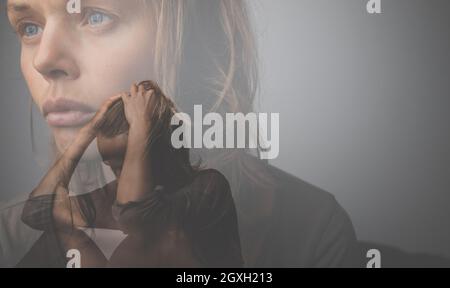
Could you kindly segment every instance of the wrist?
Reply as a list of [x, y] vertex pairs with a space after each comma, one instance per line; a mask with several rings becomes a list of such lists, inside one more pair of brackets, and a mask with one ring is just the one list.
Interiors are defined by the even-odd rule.
[[145, 126], [130, 126], [130, 128], [128, 134], [128, 147], [127, 149], [129, 153], [130, 154], [143, 156], [141, 154], [145, 153], [148, 144], [150, 132], [149, 128]]
[[69, 146], [66, 151], [62, 154], [63, 158], [66, 159], [76, 160], [80, 159], [82, 155], [95, 138], [97, 134], [86, 126], [79, 130], [75, 139]]
[[97, 133], [97, 131], [94, 126], [90, 123], [88, 124], [82, 128], [80, 130], [78, 134], [78, 138], [82, 140], [91, 140], [91, 141], [96, 137]]
[[151, 129], [151, 125], [149, 121], [136, 121], [131, 124], [130, 123], [129, 132], [129, 138], [130, 136], [132, 137], [147, 138], [150, 134]]

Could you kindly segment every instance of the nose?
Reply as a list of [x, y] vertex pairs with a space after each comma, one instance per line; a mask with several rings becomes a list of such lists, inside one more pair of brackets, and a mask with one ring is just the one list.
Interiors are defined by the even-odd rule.
[[75, 58], [74, 39], [69, 27], [67, 25], [65, 21], [59, 20], [61, 21], [47, 21], [36, 53], [33, 60], [33, 67], [49, 82], [61, 79], [75, 79], [79, 77], [80, 72]]

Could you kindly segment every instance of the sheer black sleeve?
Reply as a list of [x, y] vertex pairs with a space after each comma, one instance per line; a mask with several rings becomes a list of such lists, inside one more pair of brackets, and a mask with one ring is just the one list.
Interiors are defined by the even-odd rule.
[[[31, 228], [40, 231], [54, 231], [58, 227], [62, 227], [66, 226], [70, 228], [77, 224], [83, 224], [82, 227], [97, 228], [108, 228], [112, 229], [116, 227], [111, 211], [111, 207], [115, 199], [115, 190], [118, 183], [112, 182], [105, 186], [89, 193], [75, 196], [67, 196], [67, 199], [58, 198], [55, 193], [36, 196], [30, 196], [26, 202], [23, 209], [21, 218], [24, 223]], [[60, 209], [55, 213], [56, 207]], [[78, 223], [73, 219], [78, 219], [78, 222], [84, 223]], [[89, 211], [93, 215], [87, 215]]]
[[206, 267], [242, 267], [243, 265], [237, 219], [235, 207], [229, 184], [223, 175], [215, 170], [204, 170], [199, 173], [190, 184], [175, 192], [166, 191], [164, 187], [158, 186], [145, 198], [138, 202], [131, 202], [124, 205], [113, 204], [113, 214], [117, 221], [121, 230], [128, 234], [153, 235], [169, 230], [182, 230], [189, 238], [196, 260]]
[[53, 208], [55, 200], [55, 195], [50, 194], [48, 195], [43, 195], [35, 197], [30, 198], [26, 201], [23, 209], [22, 214], [21, 220], [27, 225], [31, 228], [36, 230], [43, 231], [47, 231], [54, 230]]

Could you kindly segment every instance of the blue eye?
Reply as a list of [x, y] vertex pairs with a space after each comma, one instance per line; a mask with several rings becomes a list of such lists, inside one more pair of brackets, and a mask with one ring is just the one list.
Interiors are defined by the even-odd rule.
[[92, 26], [98, 26], [109, 22], [113, 19], [111, 17], [103, 13], [99, 12], [94, 12], [88, 16], [88, 24]]
[[42, 29], [37, 25], [32, 23], [28, 23], [23, 26], [22, 31], [23, 36], [26, 37], [30, 38], [35, 36], [40, 33]]

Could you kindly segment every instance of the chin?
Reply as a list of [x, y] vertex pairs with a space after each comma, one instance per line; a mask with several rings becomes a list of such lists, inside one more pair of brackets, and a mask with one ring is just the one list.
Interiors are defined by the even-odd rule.
[[[70, 145], [74, 142], [81, 127], [79, 128], [67, 128], [54, 130], [53, 133], [57, 149], [60, 153], [64, 153]], [[102, 161], [101, 155], [99, 152], [96, 139], [88, 147], [79, 162], [98, 160], [96, 161]]]
[[52, 132], [58, 151], [62, 153], [63, 152], [73, 143], [76, 138], [77, 135], [81, 128], [52, 128]]

